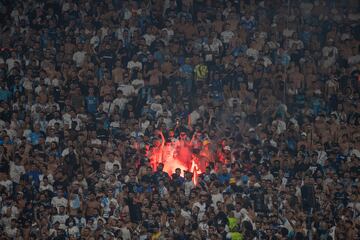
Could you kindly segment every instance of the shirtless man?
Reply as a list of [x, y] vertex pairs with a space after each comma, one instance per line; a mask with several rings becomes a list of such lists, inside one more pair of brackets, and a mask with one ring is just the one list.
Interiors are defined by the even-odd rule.
[[220, 12], [219, 11], [216, 15], [216, 19], [212, 24], [213, 31], [214, 31], [219, 34], [222, 32], [224, 22], [222, 21], [221, 17], [222, 17]]
[[157, 86], [162, 82], [161, 77], [162, 79], [162, 72], [160, 70], [159, 63], [155, 61], [153, 69], [150, 69], [146, 74], [147, 77], [149, 77], [149, 85], [153, 86]]
[[162, 79], [164, 84], [167, 85], [169, 84], [170, 80], [174, 75], [178, 73], [178, 72], [175, 68], [172, 62], [171, 61], [169, 56], [166, 56], [165, 58], [165, 62], [161, 65], [159, 74], [158, 72], [157, 74], [159, 78], [161, 76]]
[[110, 79], [106, 79], [105, 81], [105, 85], [102, 86], [100, 90], [100, 95], [101, 97], [105, 97], [106, 95], [110, 95], [112, 96], [114, 92], [114, 88], [115, 89], [111, 80]]
[[47, 167], [48, 165], [48, 173], [52, 175], [55, 175], [55, 173], [59, 165], [58, 164], [56, 159], [53, 155], [49, 155], [48, 162]]
[[304, 75], [299, 71], [299, 67], [294, 65], [293, 72], [289, 74], [289, 81], [293, 83], [296, 90], [298, 91], [304, 87]]
[[125, 71], [121, 66], [121, 61], [119, 60], [117, 60], [115, 64], [115, 68], [112, 71], [112, 78], [115, 84], [122, 84], [123, 82], [123, 76], [125, 72]]
[[154, 140], [154, 145], [149, 152], [149, 157], [151, 160], [151, 164], [154, 170], [156, 168], [158, 164], [163, 162], [163, 151], [165, 143], [165, 139], [163, 133], [160, 131], [156, 131], [155, 133], [159, 135], [161, 138], [161, 140], [158, 139]]
[[70, 54], [72, 55], [75, 49], [75, 44], [72, 42], [70, 37], [68, 37], [67, 36], [66, 41], [64, 45], [64, 48], [65, 54]]
[[91, 193], [90, 192], [89, 197], [88, 201], [85, 204], [85, 215], [87, 219], [101, 215], [101, 205], [97, 199], [95, 193]]
[[328, 98], [329, 98], [333, 95], [336, 95], [339, 89], [339, 85], [338, 80], [334, 77], [332, 77], [326, 82], [325, 87], [325, 93], [327, 97]]
[[316, 76], [314, 72], [314, 69], [312, 68], [307, 67], [307, 63], [304, 67], [304, 71], [305, 75], [304, 79], [306, 80], [306, 90], [309, 94], [310, 96], [313, 92], [315, 87], [315, 84], [317, 80]]
[[183, 29], [182, 29], [184, 33], [186, 39], [190, 39], [194, 37], [197, 33], [197, 31], [193, 24], [191, 19], [186, 19]]

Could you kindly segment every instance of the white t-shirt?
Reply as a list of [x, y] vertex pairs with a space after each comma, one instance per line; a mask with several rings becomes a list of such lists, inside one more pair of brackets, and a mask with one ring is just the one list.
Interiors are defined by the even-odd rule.
[[59, 138], [56, 136], [50, 137], [52, 136], [47, 136], [45, 140], [45, 143], [50, 143], [54, 142], [59, 143]]
[[289, 29], [287, 29], [287, 28], [283, 30], [283, 36], [288, 37], [290, 37], [294, 34], [295, 30]]
[[138, 61], [135, 62], [131, 60], [131, 61], [128, 62], [127, 67], [127, 68], [131, 70], [136, 67], [137, 68], [141, 70], [142, 68], [142, 63]]
[[277, 127], [277, 134], [279, 134], [283, 133], [286, 129], [286, 123], [284, 121], [280, 120], [276, 120], [271, 123]]
[[4, 217], [10, 209], [11, 215], [10, 213], [11, 217], [12, 218], [17, 218], [17, 217], [19, 214], [19, 209], [15, 206], [6, 206], [6, 205], [2, 207], [1, 212], [1, 213]]
[[170, 38], [174, 35], [174, 31], [172, 29], [166, 28], [164, 28], [160, 31], [166, 31], [169, 38]]
[[118, 107], [120, 111], [124, 110], [126, 103], [127, 105], [128, 99], [124, 97], [120, 97], [122, 98], [117, 98], [113, 100], [113, 104]]
[[48, 183], [45, 187], [44, 182], [41, 182], [39, 187], [40, 191], [43, 191], [48, 190], [52, 192], [53, 192], [53, 186], [49, 184]]
[[354, 55], [356, 56], [352, 56], [348, 58], [348, 64], [353, 65], [358, 64], [360, 61], [360, 55]]
[[257, 61], [259, 54], [258, 50], [252, 48], [248, 48], [246, 51], [246, 55], [250, 57], [253, 57], [255, 61]]
[[0, 181], [0, 185], [4, 186], [8, 192], [10, 192], [12, 188], [12, 181], [8, 179], [6, 180], [4, 180]]
[[86, 52], [84, 51], [78, 51], [74, 53], [73, 56], [73, 61], [75, 61], [76, 65], [76, 67], [81, 67], [84, 61], [86, 56]]
[[166, 197], [168, 195], [168, 191], [166, 187], [164, 186], [163, 186], [159, 188], [159, 192], [161, 197], [162, 198]]
[[16, 23], [17, 25], [19, 22], [18, 18], [19, 16], [19, 11], [16, 9], [14, 9], [13, 11], [12, 9], [11, 16]]
[[[62, 157], [66, 157], [70, 152], [69, 148], [67, 148], [63, 150], [61, 154]], [[75, 154], [77, 154], [76, 150], [75, 149], [73, 150]]]
[[273, 41], [269, 41], [268, 43], [267, 41], [267, 46], [271, 49], [275, 49], [279, 47], [280, 46], [279, 43]]
[[123, 33], [126, 28], [120, 27], [117, 29], [116, 28], [115, 35], [116, 36], [118, 40], [123, 40]]
[[164, 113], [163, 112], [162, 105], [157, 103], [152, 103], [150, 107], [150, 109], [156, 112], [156, 115]]
[[113, 169], [114, 165], [118, 165], [120, 167], [121, 165], [119, 161], [115, 160], [113, 162], [107, 161], [105, 164], [105, 170], [107, 174], [111, 174], [113, 171]]
[[324, 151], [317, 151], [318, 156], [317, 157], [317, 163], [322, 166], [326, 165], [325, 164], [325, 160], [326, 161], [328, 157], [327, 158], [327, 153]]
[[201, 117], [198, 111], [199, 110], [195, 110], [190, 114], [191, 124], [191, 125], [195, 125], [198, 119]]
[[14, 227], [16, 228], [10, 228], [12, 227], [8, 226], [5, 228], [5, 232], [6, 236], [12, 239], [16, 239], [16, 235], [17, 236], [19, 231], [18, 228]]
[[274, 176], [270, 173], [272, 172], [268, 172], [265, 176], [262, 177], [262, 180], [270, 180], [272, 183], [274, 180]]
[[60, 107], [58, 103], [53, 102], [51, 103], [46, 104], [45, 109], [49, 111], [52, 110], [53, 107], [57, 108], [55, 109], [59, 111], [60, 109]]
[[16, 165], [14, 162], [10, 161], [10, 177], [13, 182], [18, 183], [20, 182], [20, 179], [21, 175], [25, 173], [25, 171], [24, 166], [20, 165]]
[[63, 197], [60, 198], [56, 196], [54, 197], [53, 197], [51, 201], [51, 205], [54, 207], [58, 207], [57, 208], [61, 206], [66, 207], [67, 207], [68, 201], [68, 200]]
[[91, 145], [101, 145], [101, 143], [102, 143], [100, 139], [96, 138], [95, 139], [91, 139], [90, 141]]
[[141, 123], [141, 128], [144, 133], [145, 131], [148, 127], [150, 125], [150, 121], [146, 120], [145, 121]]
[[171, 118], [164, 118], [164, 123], [166, 124], [167, 128], [171, 128], [172, 124], [172, 122]]
[[135, 131], [131, 132], [130, 136], [137, 138], [141, 136], [144, 136], [143, 132], [139, 130], [140, 131]]
[[63, 126], [63, 121], [60, 119], [51, 119], [48, 124], [48, 127], [54, 127], [57, 122], [62, 129]]
[[323, 57], [336, 58], [336, 57], [338, 53], [338, 49], [336, 47], [332, 46], [327, 46], [323, 47], [322, 51]]
[[99, 107], [99, 109], [106, 113], [112, 113], [114, 109], [115, 104], [114, 106], [113, 102], [109, 101], [104, 101]]
[[59, 215], [54, 215], [52, 218], [52, 224], [56, 224], [54, 223], [59, 222], [60, 224], [60, 228], [62, 229], [66, 228], [65, 227], [66, 220], [70, 217], [69, 216], [65, 214], [61, 215], [57, 214]]
[[12, 69], [13, 67], [14, 69], [15, 63], [16, 62], [18, 62], [20, 65], [21, 61], [18, 59], [16, 59], [10, 58], [6, 60], [6, 63], [8, 67], [8, 70], [11, 71]]
[[297, 39], [298, 40], [290, 39], [289, 42], [289, 46], [291, 49], [293, 45], [296, 44], [297, 44], [296, 49], [297, 49], [299, 50], [304, 48], [304, 45], [302, 41]]
[[229, 43], [232, 37], [236, 36], [235, 35], [232, 31], [228, 30], [224, 31], [221, 33], [221, 35], [222, 39], [224, 43]]
[[29, 78], [25, 78], [24, 77], [22, 86], [27, 90], [33, 90], [33, 83]]
[[49, 78], [45, 78], [44, 81], [45, 79], [45, 84], [48, 85], [57, 87], [57, 85], [58, 87], [60, 83], [58, 79], [56, 78], [51, 79]]
[[360, 19], [360, 14], [356, 12], [352, 12], [354, 13], [349, 13], [348, 15], [348, 19], [352, 21], [359, 21]]
[[110, 123], [110, 127], [113, 128], [120, 128], [120, 122], [118, 121], [114, 121]]
[[263, 64], [266, 68], [267, 67], [273, 64], [272, 63], [272, 62], [270, 58], [266, 56], [264, 56], [263, 58], [262, 56], [263, 62], [264, 60]]
[[201, 220], [206, 211], [206, 203], [202, 203], [202, 205], [200, 202], [196, 202], [194, 203], [192, 208], [197, 207], [199, 208], [198, 220]]
[[150, 46], [152, 43], [156, 38], [154, 35], [150, 34], [144, 34], [143, 37], [145, 39], [146, 45]]
[[195, 188], [195, 186], [193, 182], [191, 181], [185, 181], [184, 185], [185, 191], [185, 196], [189, 197], [188, 196], [190, 195], [190, 191], [194, 188]]
[[67, 231], [69, 236], [78, 236], [80, 235], [80, 231], [78, 227], [76, 226], [74, 226], [70, 228], [69, 227]]
[[241, 211], [239, 211], [233, 210], [232, 212], [234, 213], [234, 217], [238, 219], [239, 219], [243, 216], [242, 215]]
[[127, 84], [120, 84], [117, 89], [117, 90], [121, 90], [122, 91], [124, 96], [127, 97], [133, 95], [135, 93], [135, 89], [133, 85]]
[[100, 38], [97, 36], [93, 36], [90, 41], [90, 44], [94, 46], [95, 48], [99, 45], [100, 41]]
[[123, 10], [124, 14], [124, 18], [123, 16], [124, 20], [129, 20], [132, 16], [132, 12], [128, 9], [127, 8]]
[[123, 240], [130, 240], [131, 238], [131, 234], [128, 228], [127, 227], [123, 227], [119, 230], [121, 231], [121, 235]]
[[309, 15], [310, 14], [312, 9], [313, 9], [313, 4], [311, 3], [305, 2], [301, 2], [300, 7], [300, 8], [305, 15]]
[[138, 94], [139, 89], [143, 87], [145, 84], [144, 80], [140, 79], [136, 79], [134, 80], [130, 83], [134, 86], [135, 92], [135, 94]]
[[203, 48], [205, 51], [209, 51], [214, 53], [219, 54], [220, 48], [222, 47], [222, 43], [219, 39], [215, 39], [211, 42], [213, 43], [204, 44], [203, 47]]
[[5, 226], [10, 226], [11, 224], [11, 219], [12, 219], [11, 217], [3, 216], [0, 218], [0, 223], [1, 225], [7, 227]]
[[217, 194], [213, 194], [211, 195], [212, 201], [212, 205], [216, 208], [217, 208], [216, 206], [217, 202], [224, 202], [223, 195], [220, 193], [215, 193]]

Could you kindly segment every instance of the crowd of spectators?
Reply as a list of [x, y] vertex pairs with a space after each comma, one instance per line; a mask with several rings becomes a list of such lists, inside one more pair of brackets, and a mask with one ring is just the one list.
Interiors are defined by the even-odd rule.
[[[360, 162], [360, 105], [359, 2], [355, 0], [263, 0], [123, 0], [0, 0], [0, 215], [0, 239], [124, 239], [259, 239], [296, 239], [343, 240], [360, 239], [360, 217], [359, 170]], [[167, 160], [152, 161], [160, 145], [170, 145], [180, 139], [189, 148], [187, 154], [202, 160], [201, 172], [195, 174], [187, 169], [177, 169], [169, 175], [164, 169]]]

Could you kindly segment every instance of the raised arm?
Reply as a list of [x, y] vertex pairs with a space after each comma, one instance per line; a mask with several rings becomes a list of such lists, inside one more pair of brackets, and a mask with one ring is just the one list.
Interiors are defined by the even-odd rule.
[[161, 148], [163, 148], [165, 144], [165, 138], [162, 131], [159, 131], [159, 135], [161, 136], [162, 143], [161, 144]]

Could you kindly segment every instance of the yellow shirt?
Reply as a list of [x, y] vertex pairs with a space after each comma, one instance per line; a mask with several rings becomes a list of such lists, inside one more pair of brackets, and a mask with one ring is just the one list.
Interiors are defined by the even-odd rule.
[[228, 225], [231, 232], [237, 225], [237, 219], [233, 217], [228, 217]]
[[243, 240], [244, 239], [241, 233], [237, 232], [231, 232], [231, 240]]
[[194, 69], [195, 75], [195, 80], [198, 81], [204, 81], [208, 74], [208, 67], [206, 65], [202, 64], [197, 64], [199, 65], [196, 65]]
[[152, 234], [151, 239], [151, 240], [155, 240], [159, 239], [160, 235], [161, 237], [161, 232], [159, 232]]

